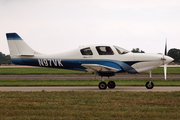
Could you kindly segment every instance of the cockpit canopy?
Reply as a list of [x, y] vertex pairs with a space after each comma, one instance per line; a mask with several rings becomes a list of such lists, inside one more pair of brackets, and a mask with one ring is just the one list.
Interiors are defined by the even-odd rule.
[[[114, 55], [114, 50], [113, 52], [114, 49], [115, 48], [117, 51], [117, 53], [121, 54], [125, 54], [129, 52], [128, 50], [122, 48], [117, 46], [93, 46], [92, 50], [94, 47], [95, 47], [96, 52], [100, 55]], [[84, 47], [86, 48], [82, 48], [80, 51], [82, 55], [93, 55], [93, 53], [91, 49], [91, 47]], [[114, 47], [114, 48], [113, 49], [110, 47]]]

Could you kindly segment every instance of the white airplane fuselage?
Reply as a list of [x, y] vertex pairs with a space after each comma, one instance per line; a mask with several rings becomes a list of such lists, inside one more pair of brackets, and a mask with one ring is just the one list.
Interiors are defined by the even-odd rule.
[[[165, 62], [162, 60], [163, 56], [164, 55], [157, 54], [137, 53], [127, 52], [129, 53], [123, 54], [119, 54], [113, 45], [91, 45], [89, 46], [81, 47], [66, 53], [56, 54], [52, 55], [36, 54], [34, 56], [28, 55], [21, 55], [23, 56], [17, 55], [11, 55], [12, 61], [13, 63], [21, 65], [39, 66], [42, 67], [51, 67], [55, 68], [68, 69], [85, 71], [94, 72], [94, 71], [83, 67], [82, 64], [98, 64], [103, 65], [109, 67], [113, 67], [118, 68], [118, 65], [120, 68], [118, 69], [122, 68], [122, 70], [114, 70], [114, 72], [126, 72], [133, 73], [148, 72], [160, 66], [165, 63], [168, 63], [173, 60], [169, 56], [165, 56]], [[110, 46], [114, 53], [114, 55], [99, 55], [96, 49], [94, 48], [97, 46]], [[80, 51], [81, 49], [89, 47], [90, 47], [92, 51], [93, 55], [82, 55]], [[103, 72], [108, 72], [108, 70], [103, 70], [105, 71], [100, 71]]]
[[[64, 53], [51, 55], [47, 55], [39, 53], [33, 50], [32, 48], [28, 46], [18, 34], [14, 33], [8, 33], [6, 34], [7, 38], [10, 52], [11, 59], [14, 64], [22, 65], [26, 65], [44, 67], [48, 67], [64, 69], [78, 70], [83, 71], [95, 73], [99, 74], [101, 77], [106, 76], [112, 76], [119, 72], [137, 73], [144, 72], [149, 72], [154, 69], [164, 64], [167, 64], [174, 60], [170, 57], [165, 55], [156, 54], [138, 53], [133, 53], [126, 50], [122, 48], [112, 45], [92, 45], [80, 47], [71, 51]], [[99, 86], [103, 88], [105, 86]], [[115, 88], [115, 82], [114, 84], [113, 88], [114, 86]]]

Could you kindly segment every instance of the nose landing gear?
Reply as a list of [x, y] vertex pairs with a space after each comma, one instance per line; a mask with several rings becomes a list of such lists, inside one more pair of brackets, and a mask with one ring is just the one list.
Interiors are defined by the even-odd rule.
[[146, 84], [146, 88], [149, 89], [153, 89], [154, 85], [152, 81], [151, 80], [151, 71], [149, 72], [150, 76], [150, 82], [149, 80]]

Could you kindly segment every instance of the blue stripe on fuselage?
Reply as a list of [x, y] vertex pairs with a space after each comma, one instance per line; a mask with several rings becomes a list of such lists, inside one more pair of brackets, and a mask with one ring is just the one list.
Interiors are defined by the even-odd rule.
[[136, 73], [136, 70], [135, 70], [130, 66], [124, 62], [113, 60], [105, 60], [99, 59], [95, 60], [91, 60], [85, 59], [87, 60], [81, 59], [38, 59], [16, 58], [12, 58], [12, 62], [15, 64], [24, 65], [36, 66], [47, 67], [57, 68], [68, 69], [84, 71], [86, 71], [86, 68], [82, 67], [81, 64], [97, 64], [105, 66], [114, 68], [119, 70], [119, 72], [128, 72], [128, 71], [132, 73]]

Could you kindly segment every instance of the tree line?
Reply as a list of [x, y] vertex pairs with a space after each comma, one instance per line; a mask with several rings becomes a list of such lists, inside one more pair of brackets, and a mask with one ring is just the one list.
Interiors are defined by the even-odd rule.
[[174, 49], [170, 49], [168, 52], [168, 56], [172, 57], [174, 60], [173, 62], [179, 64], [180, 64], [180, 49], [172, 48]]
[[0, 65], [3, 64], [12, 64], [12, 62], [10, 56], [11, 55], [6, 55], [1, 52], [0, 53]]
[[136, 53], [146, 53], [144, 51], [139, 49], [140, 48], [133, 48], [131, 51], [131, 52]]

